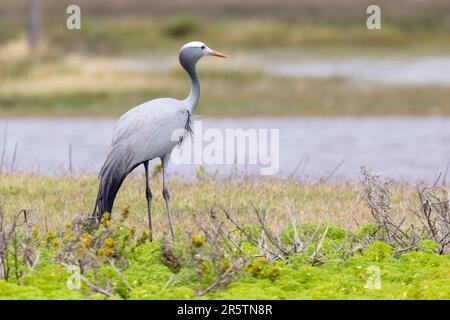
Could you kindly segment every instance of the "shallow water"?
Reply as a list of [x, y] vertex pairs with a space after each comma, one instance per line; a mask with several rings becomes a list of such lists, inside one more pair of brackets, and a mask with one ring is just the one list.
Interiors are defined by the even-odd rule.
[[335, 77], [342, 78], [353, 81], [365, 81], [381, 83], [393, 85], [450, 85], [450, 57], [423, 57], [419, 58], [383, 58], [329, 59], [325, 59], [313, 61], [282, 63], [270, 65], [267, 69], [268, 73], [280, 76], [311, 78], [331, 78]]
[[[360, 167], [364, 166], [376, 173], [399, 180], [413, 181], [424, 180], [432, 182], [440, 172], [444, 172], [450, 159], [450, 119], [434, 118], [270, 118], [235, 119], [215, 119], [201, 118], [204, 130], [194, 132], [195, 139], [199, 139], [209, 128], [216, 128], [222, 133], [231, 128], [279, 129], [279, 175], [290, 175], [295, 171], [294, 175], [301, 178], [327, 177], [333, 172], [331, 179], [358, 179]], [[69, 167], [69, 144], [73, 152], [71, 158], [73, 172], [98, 172], [107, 154], [115, 120], [107, 119], [8, 119], [6, 153], [3, 163], [3, 170], [10, 170], [15, 142], [18, 144], [13, 171], [18, 172], [37, 172], [45, 174], [56, 174], [68, 172]], [[221, 176], [236, 171], [252, 175], [260, 175], [260, 165], [229, 165], [205, 164], [208, 173], [218, 169]], [[198, 164], [189, 165], [171, 163], [170, 172], [188, 177], [194, 176]], [[3, 130], [6, 120], [2, 119], [0, 123], [0, 146], [3, 140]], [[255, 144], [248, 149], [255, 151]]]
[[[450, 56], [397, 57], [383, 57], [379, 58], [367, 57], [339, 58], [302, 59], [271, 56], [252, 56], [242, 55], [229, 60], [226, 64], [216, 64], [216, 67], [235, 68], [239, 70], [252, 70], [259, 69], [269, 75], [285, 77], [308, 78], [328, 79], [333, 78], [340, 78], [357, 83], [361, 82], [380, 83], [388, 85], [411, 85], [420, 86], [431, 85], [446, 86], [450, 85]], [[178, 62], [174, 59], [152, 57], [145, 59], [118, 59], [114, 64], [116, 68], [123, 70], [166, 73], [174, 68], [178, 68]]]

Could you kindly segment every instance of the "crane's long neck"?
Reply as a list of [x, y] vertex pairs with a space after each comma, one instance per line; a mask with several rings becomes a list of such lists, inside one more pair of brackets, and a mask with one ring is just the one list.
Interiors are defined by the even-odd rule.
[[191, 114], [194, 112], [196, 107], [199, 100], [200, 92], [200, 85], [196, 72], [196, 66], [194, 62], [193, 64], [183, 65], [183, 66], [189, 75], [189, 76], [191, 80], [191, 90], [189, 96], [184, 100], [186, 103], [189, 110]]

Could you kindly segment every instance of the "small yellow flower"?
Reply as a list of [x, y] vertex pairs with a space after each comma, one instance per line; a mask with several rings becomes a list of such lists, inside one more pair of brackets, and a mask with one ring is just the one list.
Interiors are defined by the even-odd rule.
[[199, 237], [197, 236], [193, 236], [192, 239], [192, 244], [196, 246], [196, 247], [200, 247], [204, 245], [204, 241]]
[[139, 238], [138, 242], [143, 243], [141, 242], [145, 242], [150, 239], [151, 239], [151, 232], [147, 230], [143, 231], [143, 232]]
[[123, 221], [125, 221], [128, 217], [130, 212], [129, 207], [125, 207], [122, 212], [121, 219]]
[[223, 261], [222, 270], [222, 271], [226, 271], [230, 266], [230, 261], [227, 259]]
[[86, 246], [89, 246], [91, 244], [93, 240], [91, 235], [87, 234], [86, 234], [81, 238], [81, 242]]
[[109, 248], [113, 248], [114, 246], [114, 240], [110, 238], [107, 238], [107, 240], [106, 238], [104, 242], [105, 246], [105, 247]]
[[107, 212], [105, 212], [102, 216], [101, 220], [104, 221], [109, 220], [110, 218], [110, 214]]
[[99, 248], [97, 252], [97, 253], [99, 256], [103, 256], [105, 254], [105, 250], [103, 248]]
[[271, 280], [274, 280], [279, 277], [280, 273], [280, 269], [277, 267], [274, 266], [270, 268], [269, 272], [269, 276]]
[[111, 225], [110, 224], [110, 214], [107, 212], [106, 212], [102, 215], [101, 219], [101, 223], [107, 226]]
[[65, 226], [68, 230], [69, 229], [73, 227], [73, 224], [71, 223], [66, 223]]
[[75, 235], [71, 232], [67, 232], [66, 234], [65, 232], [63, 239], [66, 240], [72, 239], [71, 238]]
[[53, 240], [56, 236], [55, 235], [53, 232], [48, 232], [47, 235], [47, 241], [49, 242]]
[[38, 232], [37, 228], [33, 228], [32, 232], [32, 236], [33, 240], [38, 240], [39, 238], [39, 230]]
[[110, 248], [105, 248], [104, 251], [104, 255], [108, 257], [111, 257], [113, 254], [113, 250]]
[[142, 235], [142, 238], [145, 239], [149, 239], [150, 237], [150, 232], [149, 230], [145, 230]]

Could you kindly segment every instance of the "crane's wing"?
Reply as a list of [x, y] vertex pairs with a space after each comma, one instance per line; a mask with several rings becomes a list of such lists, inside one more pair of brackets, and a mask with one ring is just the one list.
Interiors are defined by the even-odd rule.
[[140, 109], [137, 107], [132, 109], [120, 117], [116, 125], [112, 138], [111, 147], [113, 147], [120, 142], [126, 140], [130, 136], [142, 129], [145, 122], [145, 114], [144, 110]]
[[157, 124], [162, 121], [170, 121], [170, 117], [171, 111], [176, 110], [176, 107], [180, 107], [180, 101], [173, 99], [156, 99], [138, 106], [130, 110], [120, 117], [116, 125], [113, 135], [111, 146], [113, 147], [136, 133], [145, 131], [144, 129], [152, 128], [157, 129]]

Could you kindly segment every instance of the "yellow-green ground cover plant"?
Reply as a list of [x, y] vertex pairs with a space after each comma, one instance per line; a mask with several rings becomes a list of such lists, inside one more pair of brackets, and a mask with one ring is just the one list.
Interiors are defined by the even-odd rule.
[[389, 183], [363, 171], [362, 198], [365, 207], [370, 213], [370, 221], [357, 227], [342, 228], [325, 222], [312, 223], [300, 220], [294, 202], [287, 198], [282, 199], [286, 219], [278, 224], [273, 223], [270, 207], [260, 205], [237, 206], [210, 203], [191, 217], [189, 227], [179, 228], [175, 241], [164, 235], [153, 236], [146, 230], [126, 223], [132, 214], [126, 207], [112, 217], [105, 212], [98, 228], [90, 220], [83, 217], [75, 219], [60, 228], [38, 227], [27, 209], [13, 215], [0, 214], [0, 299], [450, 299], [450, 260], [448, 255], [449, 211], [448, 196], [444, 187], [418, 186], [415, 207], [409, 208], [416, 219], [398, 214]]

